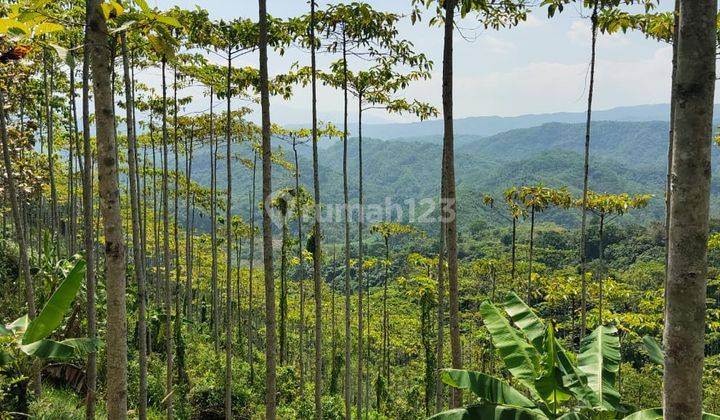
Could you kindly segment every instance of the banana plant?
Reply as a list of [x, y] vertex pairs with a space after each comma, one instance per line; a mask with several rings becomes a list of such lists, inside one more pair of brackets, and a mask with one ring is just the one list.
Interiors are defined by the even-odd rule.
[[[430, 418], [438, 420], [504, 419], [531, 420], [556, 419], [560, 420], [585, 419], [604, 419], [653, 420], [662, 417], [662, 409], [641, 410], [631, 414], [632, 408], [621, 403], [620, 394], [615, 386], [620, 362], [620, 345], [616, 328], [608, 326], [600, 326], [582, 340], [579, 353], [575, 356], [565, 349], [556, 337], [553, 324], [544, 322], [514, 293], [509, 293], [504, 303], [496, 305], [488, 301], [483, 302], [479, 309], [497, 352], [513, 378], [513, 384], [480, 372], [448, 369], [442, 371], [442, 381], [452, 387], [470, 390], [477, 399], [467, 407], [442, 412]], [[704, 420], [720, 420], [717, 416], [706, 414]]]
[[63, 270], [63, 279], [42, 310], [35, 318], [31, 319], [27, 314], [6, 325], [0, 324], [0, 367], [11, 363], [23, 353], [27, 355], [43, 359], [68, 360], [80, 357], [87, 353], [96, 351], [99, 345], [99, 341], [88, 338], [70, 338], [59, 341], [53, 340], [48, 338], [62, 323], [67, 312], [81, 287], [85, 275], [86, 263], [83, 259], [76, 259], [72, 262], [68, 261]]

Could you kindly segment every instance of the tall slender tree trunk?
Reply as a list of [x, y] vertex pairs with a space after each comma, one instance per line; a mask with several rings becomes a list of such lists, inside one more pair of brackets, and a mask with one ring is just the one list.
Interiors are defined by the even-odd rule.
[[112, 419], [127, 419], [127, 336], [125, 294], [125, 247], [123, 238], [118, 175], [117, 148], [115, 134], [113, 104], [110, 76], [111, 72], [111, 52], [108, 46], [107, 26], [98, 0], [89, 0], [87, 6], [88, 21], [87, 42], [92, 58], [93, 88], [95, 109], [98, 158], [99, 192], [101, 204], [101, 211], [104, 223], [107, 310], [107, 337], [106, 341], [107, 355], [107, 416]]
[[300, 393], [304, 398], [305, 378], [305, 365], [304, 361], [305, 345], [305, 303], [306, 299], [305, 290], [305, 266], [303, 248], [304, 247], [302, 226], [303, 218], [303, 203], [300, 195], [299, 170], [299, 165], [296, 138], [292, 141], [295, 169], [295, 185], [296, 197], [295, 202], [296, 206], [295, 210], [297, 219], [298, 241], [299, 277], [300, 299], [300, 304], [299, 313], [300, 317], [299, 332], [299, 349], [298, 353], [299, 359]]
[[259, 40], [261, 111], [262, 117], [262, 146], [263, 204], [263, 255], [264, 267], [266, 326], [266, 405], [265, 416], [267, 420], [275, 420], [276, 414], [276, 326], [275, 289], [273, 270], [272, 228], [269, 207], [269, 202], [272, 189], [271, 172], [272, 174], [270, 123], [270, 111], [268, 77], [268, 25], [266, 5], [266, 0], [259, 0]]
[[219, 315], [218, 286], [217, 282], [218, 274], [217, 235], [217, 228], [216, 224], [217, 212], [216, 200], [217, 188], [217, 153], [218, 145], [215, 139], [213, 113], [214, 90], [211, 86], [210, 93], [210, 143], [211, 165], [210, 207], [211, 215], [210, 221], [211, 225], [211, 287], [212, 297], [211, 301], [212, 321], [212, 333], [215, 352], [219, 352]]
[[194, 237], [193, 233], [194, 225], [191, 221], [191, 198], [192, 166], [194, 139], [194, 125], [191, 125], [190, 131], [190, 135], [185, 144], [185, 159], [186, 167], [185, 172], [186, 194], [186, 223], [187, 223], [185, 239], [186, 278], [185, 293], [185, 316], [191, 323], [193, 318], [192, 297], [193, 260], [192, 255], [192, 244]]
[[[456, 198], [454, 164], [453, 104], [453, 45], [454, 13], [457, 2], [456, 0], [446, 0], [445, 5], [444, 41], [443, 62], [443, 114], [444, 124], [443, 153], [445, 160], [443, 175], [446, 191], [446, 195], [442, 203], [443, 209], [441, 215], [446, 232], [450, 313], [450, 330], [452, 365], [453, 369], [461, 369], [462, 365], [459, 323], [459, 303], [458, 288]], [[459, 407], [461, 403], [462, 392], [454, 388], [451, 407]]]
[[[445, 246], [446, 232], [444, 224], [441, 223], [439, 231], [438, 260], [437, 272], [438, 292], [437, 321], [436, 363], [438, 369], [442, 369], [444, 365], [444, 342], [445, 306], [445, 281], [444, 277], [445, 269]], [[441, 375], [436, 374], [435, 403], [435, 412], [441, 412], [444, 405], [444, 400], [443, 385]], [[440, 196], [441, 200], [446, 196], [444, 177], [441, 178], [441, 192]], [[445, 158], [445, 153], [443, 149], [441, 174], [444, 174]]]
[[144, 251], [141, 243], [139, 203], [138, 202], [139, 195], [136, 175], [137, 171], [137, 147], [134, 116], [134, 102], [130, 72], [129, 53], [128, 55], [126, 35], [122, 32], [121, 41], [123, 68], [123, 77], [125, 93], [127, 135], [128, 143], [128, 176], [130, 184], [130, 195], [132, 224], [132, 238], [134, 265], [133, 271], [138, 290], [138, 305], [139, 309], [138, 318], [138, 346], [140, 374], [139, 403], [139, 417], [143, 420], [147, 417], [147, 354], [146, 331]]
[[530, 229], [529, 250], [529, 265], [528, 269], [527, 290], [526, 294], [527, 304], [531, 306], [532, 296], [532, 278], [533, 262], [534, 240], [535, 211], [535, 207], [533, 204], [530, 211], [531, 223]]
[[[173, 144], [174, 162], [173, 187], [174, 197], [173, 210], [174, 274], [175, 279], [173, 287], [173, 296], [175, 309], [173, 326], [174, 330], [174, 341], [175, 361], [177, 372], [178, 384], [184, 384], [186, 380], [184, 349], [184, 344], [182, 338], [180, 294], [180, 279], [181, 275], [179, 231], [179, 160], [178, 122], [177, 75], [177, 66], [174, 66], [173, 71]], [[181, 403], [180, 409], [184, 408]]]
[[232, 47], [231, 44], [228, 48], [226, 83], [226, 143], [226, 212], [225, 216], [226, 252], [226, 309], [225, 356], [225, 418], [228, 419], [232, 418], [232, 333], [233, 329], [232, 310], [232, 225], [231, 221], [232, 213], [232, 156], [231, 127], [231, 82], [232, 60]]
[[76, 148], [78, 136], [76, 107], [75, 100], [75, 58], [72, 53], [68, 57], [69, 73], [69, 99], [70, 101], [68, 113], [68, 130], [69, 134], [68, 141], [68, 148], [69, 152], [68, 161], [68, 215], [69, 221], [68, 250], [70, 255], [74, 255], [77, 250], [76, 244], [77, 238], [76, 222], [77, 218], [77, 212], [74, 159], [76, 156], [76, 150], [79, 154], [79, 148]]
[[168, 147], [169, 139], [167, 127], [167, 94], [166, 71], [166, 58], [162, 57], [162, 166], [162, 209], [163, 231], [164, 296], [166, 360], [166, 395], [164, 399], [167, 409], [166, 413], [168, 420], [174, 417], [173, 408], [173, 360], [174, 350], [171, 317], [172, 294], [170, 277], [171, 263], [169, 215], [169, 188]]
[[349, 209], [348, 186], [348, 88], [347, 61], [347, 47], [345, 30], [343, 27], [342, 40], [343, 80], [344, 108], [343, 121], [343, 189], [344, 209], [345, 270], [344, 274], [345, 316], [344, 364], [344, 380], [343, 387], [344, 391], [345, 419], [348, 420], [351, 418], [351, 371], [350, 373], [351, 366], [350, 319], [351, 315], [350, 302], [350, 232]]
[[247, 333], [248, 345], [248, 361], [250, 368], [250, 385], [254, 384], [254, 337], [253, 333], [255, 329], [254, 316], [253, 287], [254, 279], [255, 241], [255, 225], [256, 191], [256, 179], [257, 157], [257, 152], [255, 152], [253, 162], [252, 185], [250, 200], [250, 239], [249, 272], [248, 299], [248, 329]]
[[[25, 233], [25, 229], [19, 197], [13, 174], [9, 145], [8, 132], [6, 125], [5, 103], [4, 92], [0, 89], [0, 139], [2, 143], [3, 164], [4, 166], [7, 191], [6, 196], [9, 196], [10, 204], [15, 230], [15, 234], [19, 249], [20, 269], [25, 288], [25, 293], [28, 312], [28, 317], [33, 320], [36, 314], [34, 293], [34, 289], [28, 255], [28, 250]], [[34, 379], [34, 387], [37, 393], [40, 391], [40, 377], [38, 374]]]
[[359, 176], [358, 201], [359, 205], [358, 226], [358, 269], [357, 273], [358, 283], [358, 331], [357, 374], [357, 419], [362, 419], [363, 375], [363, 265], [364, 261], [363, 248], [364, 201], [363, 194], [363, 166], [362, 143], [362, 95], [358, 95], [358, 154]]
[[604, 289], [605, 268], [604, 263], [604, 247], [603, 247], [605, 214], [600, 214], [599, 221], [599, 273], [598, 277], [599, 295], [599, 325], [603, 325], [603, 311]]
[[54, 163], [55, 159], [54, 152], [54, 109], [51, 99], [54, 82], [54, 73], [52, 60], [49, 55], [46, 49], [43, 53], [43, 80], [45, 89], [44, 93], [47, 136], [47, 149], [50, 191], [51, 196], [50, 203], [50, 222], [51, 248], [57, 249], [54, 240], [58, 232], [58, 228], [59, 220], [57, 204], [57, 188], [56, 184]]
[[[90, 27], [89, 22], [90, 14], [86, 12], [85, 34], [83, 53], [82, 80], [82, 116], [83, 138], [83, 163], [82, 176], [83, 190], [82, 194], [84, 243], [86, 263], [87, 327], [87, 334], [90, 339], [96, 339], [97, 330], [95, 301], [96, 279], [93, 222], [93, 159], [90, 135], [90, 112], [89, 108], [90, 70], [90, 48], [89, 35]], [[85, 415], [88, 420], [94, 419], [96, 410], [96, 385], [97, 379], [96, 352], [90, 352], [87, 359], [86, 370], [86, 408]], [[90, 0], [86, 0], [86, 11], [93, 7]]]
[[665, 197], [665, 275], [663, 284], [664, 294], [663, 317], [665, 319], [667, 304], [667, 284], [668, 274], [670, 216], [672, 173], [674, 126], [674, 118], [676, 106], [676, 93], [677, 87], [676, 80], [678, 51], [677, 46], [677, 36], [679, 28], [679, 24], [680, 0], [675, 0], [673, 24], [672, 53], [671, 88], [670, 111], [670, 116], [668, 138], [668, 148]]
[[289, 237], [288, 233], [287, 216], [287, 201], [284, 205], [285, 207], [280, 209], [282, 221], [281, 236], [281, 250], [280, 273], [280, 314], [279, 337], [279, 359], [281, 367], [287, 363], [288, 350], [287, 345], [287, 320], [288, 316], [287, 297], [288, 292], [287, 287], [287, 267], [288, 263], [287, 258]]
[[517, 218], [513, 217], [512, 220], [512, 228], [511, 251], [511, 278], [514, 282], [516, 274], [516, 244], [517, 222]]
[[588, 184], [589, 178], [590, 135], [592, 116], [592, 104], [594, 89], [594, 84], [596, 53], [598, 9], [598, 3], [600, 0], [593, 1], [593, 11], [591, 17], [591, 22], [592, 26], [590, 73], [588, 92], [587, 113], [585, 133], [583, 179], [583, 189], [581, 223], [581, 243], [580, 247], [581, 269], [581, 323], [580, 340], [586, 335], [587, 298], [587, 252], [586, 248], [587, 237]]
[[669, 257], [667, 287], [667, 306], [664, 342], [665, 355], [663, 389], [664, 419], [701, 419], [703, 396], [702, 388], [707, 280], [707, 249], [711, 164], [711, 144], [714, 90], [716, 74], [716, 0], [681, 0], [679, 30], [677, 35], [676, 107], [674, 117], [674, 130], [670, 218]]
[[322, 406], [321, 402], [322, 390], [322, 294], [321, 266], [322, 262], [321, 244], [322, 240], [320, 220], [321, 216], [321, 202], [319, 176], [317, 118], [316, 56], [315, 35], [315, 0], [310, 0], [311, 13], [310, 28], [311, 52], [311, 59], [312, 117], [312, 155], [314, 202], [315, 207], [314, 213], [313, 236], [314, 240], [313, 259], [313, 280], [315, 311], [315, 361], [314, 384], [314, 415], [316, 420], [322, 420]]
[[[389, 315], [387, 309], [387, 301], [390, 263], [389, 239], [386, 235], [384, 239], [385, 247], [385, 270], [383, 284], [383, 300], [382, 304], [383, 308], [383, 328], [382, 339], [383, 343], [382, 348], [383, 349], [382, 362], [383, 375], [385, 380], [385, 387], [389, 387], [390, 377], [389, 346]], [[378, 397], [378, 401], [380, 401], [381, 397]]]

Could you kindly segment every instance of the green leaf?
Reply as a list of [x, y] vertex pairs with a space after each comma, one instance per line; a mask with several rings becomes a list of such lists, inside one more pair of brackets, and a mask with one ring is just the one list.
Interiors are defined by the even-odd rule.
[[27, 345], [21, 345], [20, 347], [23, 352], [31, 356], [48, 359], [52, 359], [65, 360], [73, 358], [75, 354], [75, 348], [67, 344], [65, 344], [53, 340], [43, 339]]
[[620, 362], [620, 346], [617, 331], [614, 327], [600, 326], [583, 339], [580, 346], [580, 352], [578, 358], [578, 366], [587, 376], [589, 386], [599, 398], [602, 407], [609, 410], [618, 410], [620, 406], [620, 396], [615, 387], [616, 380]]
[[0, 336], [7, 336], [12, 335], [12, 331], [4, 326], [5, 325], [0, 324]]
[[516, 379], [536, 396], [535, 380], [539, 372], [539, 353], [525, 338], [521, 332], [511, 326], [507, 319], [502, 315], [497, 307], [488, 301], [484, 301], [478, 308], [484, 323], [491, 335], [493, 343], [508, 369]]
[[166, 25], [171, 26], [176, 28], [180, 28], [181, 26], [180, 22], [175, 18], [174, 17], [160, 14], [159, 13], [156, 17], [157, 21]]
[[570, 399], [570, 394], [564, 389], [562, 376], [562, 372], [559, 368], [557, 352], [557, 345], [553, 325], [549, 324], [543, 339], [543, 351], [541, 354], [541, 374], [535, 382], [535, 386], [542, 399], [552, 412], [555, 412], [561, 403]]
[[[654, 408], [642, 410], [631, 414], [628, 416], [624, 417], [624, 420], [663, 420], [663, 412], [662, 408], [658, 408]], [[702, 413], [702, 420], [720, 420], [720, 416], [708, 413]]]
[[464, 408], [450, 410], [439, 413], [429, 418], [433, 420], [546, 420], [549, 418], [539, 411], [521, 407], [517, 407], [506, 405], [500, 405], [489, 403], [480, 403]]
[[29, 322], [29, 319], [27, 314], [26, 314], [12, 322], [11, 324], [7, 325], [8, 328], [16, 334], [20, 334], [25, 332], [26, 329]]
[[577, 412], [570, 412], [564, 414], [556, 419], [557, 420], [587, 420], [591, 418], [589, 417]]
[[43, 22], [33, 27], [33, 35], [37, 37], [38, 36], [49, 33], [61, 31], [65, 29], [62, 25], [56, 23], [50, 22]]
[[659, 343], [652, 337], [646, 335], [643, 338], [643, 343], [646, 350], [651, 361], [661, 366], [664, 366], [664, 353]]
[[22, 338], [22, 344], [27, 345], [47, 337], [61, 324], [66, 313], [79, 290], [85, 274], [86, 264], [84, 260], [78, 260], [57, 289], [50, 298], [41, 312], [29, 324]]
[[144, 12], [148, 12], [150, 9], [146, 1], [144, 0], [134, 0], [135, 4]]
[[591, 388], [587, 385], [587, 377], [584, 372], [577, 367], [571, 358], [569, 352], [558, 342], [556, 342], [556, 349], [559, 363], [558, 367], [561, 371], [563, 375], [563, 384], [575, 397], [581, 404], [587, 407], [596, 407], [600, 404], [599, 399]]
[[505, 404], [530, 408], [537, 407], [535, 403], [526, 397], [507, 383], [501, 380], [479, 372], [463, 370], [449, 369], [445, 369], [442, 373], [442, 378], [443, 382], [453, 387], [461, 389], [468, 389], [481, 399], [488, 402], [498, 404]]
[[60, 342], [61, 344], [68, 345], [74, 348], [76, 356], [82, 356], [89, 353], [96, 352], [99, 350], [101, 343], [100, 339], [82, 338], [69, 338], [71, 339], [66, 339]]
[[504, 310], [512, 320], [515, 325], [524, 332], [535, 348], [541, 351], [543, 344], [543, 337], [546, 331], [546, 327], [540, 318], [525, 303], [516, 293], [510, 291], [503, 305]]

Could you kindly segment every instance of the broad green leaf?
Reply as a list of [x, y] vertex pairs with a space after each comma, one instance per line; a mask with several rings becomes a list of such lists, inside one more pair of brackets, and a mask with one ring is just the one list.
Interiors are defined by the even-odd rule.
[[516, 293], [510, 291], [503, 305], [504, 310], [510, 317], [515, 325], [523, 331], [534, 347], [540, 351], [543, 345], [543, 337], [546, 331], [545, 325], [539, 317], [534, 313]]
[[488, 301], [484, 301], [478, 308], [484, 323], [491, 335], [493, 343], [508, 369], [516, 379], [536, 396], [535, 381], [539, 372], [539, 355], [537, 350], [527, 341], [522, 333], [510, 325], [509, 321], [502, 315], [497, 307]]
[[[624, 420], [663, 420], [663, 412], [662, 408], [658, 408], [654, 408], [642, 410], [631, 414], [628, 416], [624, 417]], [[708, 413], [702, 413], [702, 420], [720, 420], [720, 416]]]
[[65, 344], [52, 340], [42, 339], [27, 345], [21, 345], [20, 347], [23, 352], [31, 356], [48, 359], [68, 360], [75, 356], [75, 348], [67, 344]]
[[174, 17], [160, 14], [159, 13], [156, 17], [157, 21], [166, 25], [171, 26], [176, 28], [180, 28], [181, 26], [180, 22], [175, 18]]
[[615, 387], [616, 380], [620, 362], [620, 346], [617, 331], [614, 327], [600, 326], [582, 340], [578, 360], [578, 366], [587, 376], [589, 386], [599, 398], [602, 407], [609, 410], [617, 410], [620, 406], [620, 396]]
[[30, 28], [24, 23], [11, 18], [0, 18], [0, 34], [6, 34], [12, 29], [18, 30], [24, 34], [29, 34]]
[[84, 260], [78, 260], [57, 289], [50, 298], [41, 312], [29, 324], [22, 338], [22, 344], [27, 345], [47, 337], [61, 324], [65, 315], [80, 288], [85, 272], [86, 264]]
[[559, 363], [557, 353], [557, 345], [553, 325], [549, 324], [546, 332], [543, 336], [543, 350], [541, 354], [541, 373], [535, 382], [535, 386], [540, 396], [552, 412], [555, 412], [562, 402], [569, 400], [572, 396], [565, 390], [563, 385], [562, 372], [559, 368]]
[[5, 327], [5, 325], [0, 324], [0, 336], [7, 336], [12, 335], [12, 331], [9, 329]]
[[18, 334], [24, 333], [26, 329], [29, 322], [29, 318], [27, 314], [17, 319], [7, 326], [13, 333]]
[[587, 377], [583, 371], [579, 369], [571, 358], [569, 353], [560, 343], [556, 341], [556, 348], [558, 359], [558, 367], [561, 371], [563, 376], [563, 383], [566, 389], [568, 389], [583, 406], [590, 407], [595, 407], [599, 405], [599, 399], [591, 388], [587, 385]]
[[144, 12], [148, 12], [150, 9], [146, 1], [144, 0], [134, 0], [135, 4]]
[[59, 343], [70, 346], [74, 348], [76, 356], [82, 356], [88, 353], [97, 352], [99, 349], [101, 343], [99, 339], [93, 339], [85, 337], [86, 338], [75, 338], [65, 339]]
[[577, 412], [570, 412], [562, 415], [555, 420], [588, 420], [591, 418], [589, 417]]
[[538, 410], [534, 410], [527, 408], [504, 405], [499, 405], [488, 403], [481, 403], [463, 408], [445, 411], [428, 418], [434, 420], [546, 420], [549, 418]]
[[664, 353], [659, 343], [655, 339], [647, 335], [643, 337], [643, 343], [646, 350], [651, 361], [661, 366], [665, 365], [664, 364]]
[[34, 36], [38, 36], [49, 33], [56, 32], [64, 30], [63, 26], [59, 24], [51, 22], [43, 22], [33, 27], [33, 32]]
[[442, 378], [443, 382], [453, 387], [461, 389], [468, 389], [481, 399], [487, 402], [498, 404], [504, 404], [523, 407], [536, 407], [536, 404], [507, 383], [501, 380], [480, 372], [451, 369], [445, 369], [442, 373]]

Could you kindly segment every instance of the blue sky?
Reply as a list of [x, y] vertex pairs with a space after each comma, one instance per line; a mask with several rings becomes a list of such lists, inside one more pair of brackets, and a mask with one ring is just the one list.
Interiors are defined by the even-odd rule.
[[[589, 12], [572, 5], [558, 17], [549, 20], [544, 9], [534, 9], [527, 21], [514, 28], [497, 31], [483, 29], [471, 17], [459, 22], [464, 37], [455, 32], [455, 114], [457, 118], [482, 115], [514, 116], [520, 114], [583, 110], [586, 104], [586, 90], [590, 48], [590, 31]], [[638, 33], [600, 36], [598, 47], [598, 61], [596, 74], [595, 107], [601, 109], [621, 106], [669, 102], [671, 49], [669, 45], [650, 40]], [[417, 50], [425, 53], [435, 64], [432, 80], [416, 83], [405, 92], [405, 96], [429, 102], [441, 108], [442, 27], [427, 27], [426, 20], [414, 26], [405, 18], [399, 28], [401, 36], [413, 42]], [[187, 0], [149, 0], [160, 9], [176, 6], [193, 9], [196, 4], [207, 9], [213, 18], [257, 17], [257, 2], [253, 0], [234, 1], [220, 0], [191, 1]], [[273, 98], [271, 116], [274, 121], [283, 124], [306, 123], [309, 119], [310, 92], [299, 87], [290, 101]], [[342, 97], [340, 92], [322, 88], [319, 93], [319, 110], [321, 119], [338, 121], [341, 117]], [[309, 65], [309, 54], [292, 49], [282, 57], [271, 51], [269, 66], [271, 74], [285, 72], [293, 62]], [[304, 0], [268, 0], [268, 12], [280, 18], [305, 13], [308, 6]], [[410, 0], [366, 0], [377, 9], [406, 14], [411, 10]], [[413, 117], [392, 115], [379, 111], [369, 111], [366, 122], [413, 121]], [[257, 65], [257, 55], [248, 55], [237, 60], [239, 65]], [[140, 77], [156, 84], [157, 71], [149, 70]], [[189, 110], [197, 110], [207, 106], [207, 99], [198, 99]], [[318, 65], [325, 66], [338, 57], [320, 56]], [[202, 98], [203, 91], [187, 91], [186, 95]], [[670, 7], [669, 0], [662, 0], [661, 10]], [[327, 3], [318, 1], [320, 7]]]

